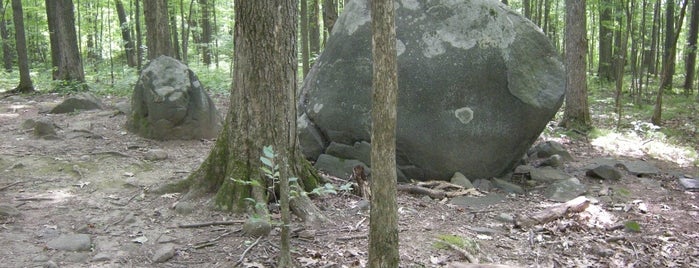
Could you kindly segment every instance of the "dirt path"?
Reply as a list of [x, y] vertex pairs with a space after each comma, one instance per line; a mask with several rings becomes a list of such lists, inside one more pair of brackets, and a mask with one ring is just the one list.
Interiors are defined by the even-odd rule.
[[[278, 250], [278, 229], [271, 236], [258, 239], [244, 236], [240, 233], [242, 216], [209, 209], [208, 199], [189, 203], [178, 202], [178, 194], [157, 195], [148, 191], [162, 184], [183, 178], [200, 164], [212, 145], [212, 141], [179, 141], [159, 142], [143, 139], [124, 131], [125, 116], [112, 109], [57, 115], [39, 114], [42, 108], [63, 99], [55, 95], [0, 99], [0, 241], [4, 242], [0, 257], [1, 267], [228, 267], [273, 267]], [[649, 178], [626, 175], [620, 182], [604, 182], [586, 177], [582, 169], [590, 159], [604, 155], [587, 142], [569, 142], [564, 145], [577, 157], [565, 169], [588, 186], [588, 196], [594, 201], [586, 211], [545, 224], [523, 229], [513, 227], [512, 218], [545, 209], [555, 203], [544, 200], [534, 187], [526, 195], [514, 195], [493, 191], [465, 206], [452, 204], [449, 200], [437, 200], [401, 193], [399, 197], [401, 252], [402, 267], [441, 267], [453, 262], [466, 260], [463, 254], [439, 241], [445, 241], [463, 248], [482, 262], [527, 267], [699, 267], [699, 230], [699, 203], [696, 193], [683, 191], [676, 178], [682, 174], [698, 175], [696, 168], [682, 168], [670, 163], [651, 161], [662, 170], [660, 174]], [[314, 199], [333, 222], [321, 228], [306, 228], [299, 222], [294, 223], [293, 256], [303, 267], [364, 267], [367, 254], [368, 212], [362, 209], [361, 199], [346, 193]], [[57, 125], [59, 140], [34, 139], [31, 129], [22, 129], [22, 123], [28, 119], [45, 119]], [[179, 228], [180, 225], [207, 222], [227, 223], [193, 228]], [[113, 105], [123, 99], [104, 99], [105, 104]], [[624, 223], [639, 223], [639, 232]]]

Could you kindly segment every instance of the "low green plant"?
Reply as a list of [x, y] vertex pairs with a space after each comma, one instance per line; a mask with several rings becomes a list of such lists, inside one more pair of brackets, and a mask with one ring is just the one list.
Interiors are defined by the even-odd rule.
[[449, 249], [450, 245], [454, 246], [458, 248], [467, 250], [471, 252], [476, 252], [480, 249], [477, 241], [470, 239], [463, 238], [459, 236], [455, 235], [448, 235], [437, 235], [437, 241], [432, 245], [436, 248], [441, 249]]

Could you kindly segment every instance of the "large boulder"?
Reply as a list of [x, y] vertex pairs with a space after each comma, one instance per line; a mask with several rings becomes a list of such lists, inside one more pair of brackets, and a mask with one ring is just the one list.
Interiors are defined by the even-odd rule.
[[[536, 26], [498, 1], [488, 0], [434, 0], [430, 1], [398, 0], [396, 4], [398, 71], [398, 103], [397, 160], [408, 179], [448, 179], [457, 171], [469, 178], [482, 178], [504, 175], [519, 161], [561, 105], [565, 90], [564, 68], [550, 42]], [[335, 26], [323, 52], [304, 81], [300, 103], [301, 120], [299, 124], [301, 145], [305, 152], [314, 152], [309, 158], [314, 159], [332, 142], [352, 146], [357, 142], [370, 141], [371, 82], [372, 78], [370, 7], [366, 0], [352, 0], [345, 7]]]
[[160, 140], [184, 139], [215, 138], [221, 128], [221, 119], [211, 99], [206, 92], [194, 72], [185, 65], [173, 58], [165, 56], [160, 56], [146, 65], [135, 87], [132, 98], [132, 108], [127, 123], [127, 129], [143, 137]]

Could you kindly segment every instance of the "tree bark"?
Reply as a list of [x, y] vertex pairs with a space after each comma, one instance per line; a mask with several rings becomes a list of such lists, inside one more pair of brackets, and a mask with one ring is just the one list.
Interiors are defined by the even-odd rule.
[[325, 41], [332, 31], [334, 24], [338, 17], [337, 8], [335, 4], [335, 0], [324, 0], [323, 5], [323, 18], [325, 30], [325, 32], [324, 39]]
[[2, 18], [0, 20], [0, 36], [2, 39], [3, 45], [2, 43], [3, 51], [3, 66], [6, 72], [12, 72], [13, 60], [12, 49], [10, 41], [10, 34], [7, 25], [9, 21], [5, 19], [6, 10], [7, 8], [6, 4], [2, 1], [0, 1], [0, 13], [2, 14]]
[[368, 267], [398, 267], [399, 259], [399, 246], [397, 205], [396, 196], [397, 181], [395, 152], [396, 120], [397, 116], [396, 107], [398, 86], [397, 82], [396, 37], [394, 7], [394, 0], [372, 0], [371, 5], [372, 29], [373, 79], [372, 84], [373, 92], [372, 97], [371, 158], [372, 168], [371, 191], [372, 195], [371, 200]]
[[136, 67], [137, 65], [136, 53], [133, 39], [131, 37], [131, 28], [127, 19], [126, 13], [123, 4], [121, 0], [116, 0], [115, 2], [121, 31], [122, 39], [124, 43], [124, 49], [128, 67]]
[[672, 88], [674, 72], [674, 52], [671, 47], [674, 42], [675, 42], [674, 37], [675, 28], [674, 26], [675, 22], [674, 13], [675, 6], [674, 1], [666, 1], [665, 34], [665, 39], [663, 45], [663, 53], [662, 64], [663, 68], [668, 68], [661, 71], [665, 77], [660, 81], [662, 82], [661, 87], [664, 89], [668, 90]]
[[586, 68], [586, 59], [585, 54], [587, 50], [586, 29], [585, 0], [566, 0], [566, 32], [565, 45], [566, 77], [567, 75], [566, 86], [567, 91], [566, 95], [564, 115], [561, 123], [564, 127], [569, 128], [587, 130], [591, 122], [589, 108], [587, 99]]
[[[172, 189], [183, 188], [190, 190], [184, 198], [193, 198], [216, 192], [214, 202], [220, 209], [266, 214], [266, 206], [251, 206], [245, 198], [253, 198], [257, 204], [265, 204], [273, 198], [274, 184], [261, 173], [260, 153], [264, 146], [272, 145], [290, 171], [281, 170], [282, 175], [287, 173], [299, 178], [299, 191], [316, 188], [318, 177], [299, 152], [296, 134], [296, 75], [297, 67], [296, 44], [296, 2], [285, 0], [261, 0], [257, 1], [235, 0], [236, 21], [234, 36], [234, 77], [230, 95], [231, 107], [228, 111], [223, 129], [209, 155], [199, 168], [180, 184], [168, 187]], [[291, 210], [309, 224], [321, 223], [327, 220], [304, 193], [290, 200]], [[251, 181], [255, 181], [261, 186], [252, 186]]]
[[311, 4], [309, 10], [308, 9], [309, 15], [309, 39], [310, 55], [317, 56], [320, 52], [320, 38], [319, 15], [319, 7], [318, 0], [310, 0]]
[[207, 66], [211, 64], [211, 49], [210, 49], [212, 38], [212, 29], [210, 17], [211, 17], [211, 7], [208, 0], [199, 0], [199, 4], [201, 11], [201, 26], [202, 30], [200, 44], [202, 59], [203, 63]]
[[[662, 86], [667, 84], [666, 79], [670, 79], [672, 75], [669, 66], [674, 64], [674, 57], [670, 57], [668, 62], [664, 62], [663, 70], [656, 97], [653, 113], [651, 119], [651, 123], [657, 125], [661, 125], [662, 111], [662, 106], [663, 92], [666, 88]], [[670, 44], [669, 51], [669, 55], [675, 55], [677, 45], [677, 41], [679, 38], [681, 27], [686, 12], [687, 2], [685, 1], [681, 8], [680, 15], [678, 22], [679, 22], [676, 29], [676, 32], [672, 33], [666, 33], [674, 36], [670, 37], [674, 41]]]
[[[85, 82], [83, 66], [78, 49], [74, 18], [74, 6], [72, 0], [46, 0], [45, 2], [49, 29], [51, 48], [53, 71], [53, 80]], [[83, 85], [82, 89], [86, 89]]]
[[692, 9], [689, 32], [687, 39], [687, 52], [685, 64], [685, 79], [683, 87], [687, 96], [688, 96], [692, 93], [695, 75], [696, 60], [697, 52], [697, 40], [699, 33], [699, 1], [695, 0], [692, 3]]
[[15, 26], [15, 37], [20, 77], [20, 81], [18, 86], [12, 91], [23, 93], [29, 93], [34, 92], [33, 84], [30, 75], [28, 55], [26, 41], [23, 16], [23, 9], [21, 0], [12, 0], [13, 19]]
[[143, 2], [143, 7], [147, 33], [146, 40], [146, 44], [148, 48], [147, 60], [151, 60], [163, 55], [174, 57], [174, 50], [171, 41], [170, 28], [168, 24], [169, 17], [168, 15], [167, 0], [148, 0]]
[[651, 44], [650, 51], [647, 52], [646, 61], [644, 64], [647, 68], [649, 74], [657, 74], [657, 59], [659, 39], [660, 10], [660, 0], [657, 0], [654, 5], [654, 10], [652, 22]]
[[174, 58], [181, 61], [182, 59], [180, 51], [180, 46], [178, 33], [177, 28], [177, 23], [175, 14], [173, 8], [173, 11], [169, 16], [171, 31], [171, 36], [173, 48]]
[[307, 75], [310, 69], [309, 33], [307, 0], [300, 0], [300, 24], [301, 44], [300, 48], [302, 57], [302, 68], [303, 78]]
[[135, 0], [135, 21], [136, 43], [137, 65], [138, 72], [139, 71], [140, 72], [142, 68], [143, 51], [142, 44], [142, 35], [140, 19], [141, 14], [140, 5], [140, 0]]
[[611, 0], [601, 0], [599, 3], [599, 39], [598, 48], [599, 52], [598, 69], [598, 76], [605, 81], [611, 81], [614, 76], [612, 68], [612, 42], [613, 32], [612, 34], [613, 23], [611, 15], [612, 5]]

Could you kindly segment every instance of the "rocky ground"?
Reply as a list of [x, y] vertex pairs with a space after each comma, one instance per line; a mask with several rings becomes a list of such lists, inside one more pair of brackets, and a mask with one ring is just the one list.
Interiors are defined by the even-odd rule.
[[[140, 138], [124, 130], [125, 115], [117, 110], [126, 99], [103, 97], [106, 109], [56, 114], [42, 113], [63, 100], [64, 96], [46, 95], [3, 98], [0, 102], [0, 209], [0, 240], [4, 244], [0, 256], [1, 267], [274, 267], [279, 248], [278, 229], [265, 238], [247, 237], [241, 233], [243, 216], [211, 209], [208, 200], [180, 202], [178, 194], [154, 194], [150, 189], [184, 178], [200, 164], [214, 143], [209, 140], [159, 142]], [[540, 144], [560, 144], [573, 158], [558, 164], [551, 157], [533, 158], [510, 178], [473, 180], [478, 189], [439, 199], [399, 192], [401, 267], [439, 267], [468, 262], [468, 257], [483, 263], [505, 264], [515, 267], [699, 267], [699, 203], [696, 193], [679, 183], [698, 175], [694, 160], [677, 157], [648, 157], [641, 148], [650, 146], [653, 142], [616, 137], [608, 141], [543, 137]], [[300, 267], [365, 267], [367, 256], [368, 213], [364, 201], [348, 192], [339, 193], [313, 199], [332, 221], [321, 227], [307, 227], [295, 220], [292, 255]], [[586, 195], [581, 206], [570, 208], [567, 213], [557, 213], [555, 207], [579, 194]], [[226, 109], [226, 97], [215, 96], [220, 108]], [[329, 179], [339, 188], [347, 178]], [[602, 166], [602, 171], [588, 171]], [[56, 131], [43, 130], [43, 125]], [[555, 183], [566, 187], [554, 188]]]

